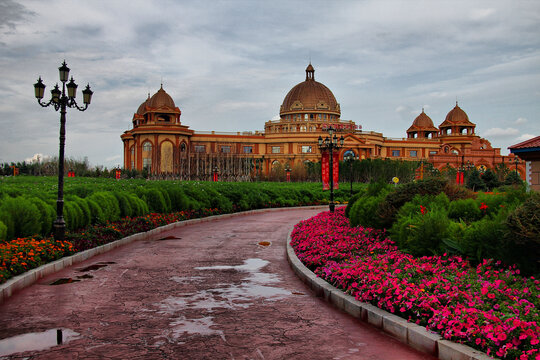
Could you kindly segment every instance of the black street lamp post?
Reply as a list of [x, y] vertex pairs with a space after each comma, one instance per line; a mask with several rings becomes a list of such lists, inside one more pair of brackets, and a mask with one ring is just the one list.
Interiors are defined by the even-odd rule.
[[76, 90], [78, 86], [74, 81], [73, 76], [67, 85], [70, 70], [64, 60], [62, 65], [59, 69], [60, 80], [62, 83], [62, 90], [60, 90], [57, 83], [51, 93], [51, 100], [45, 104], [41, 102], [44, 96], [45, 87], [40, 76], [38, 82], [34, 84], [35, 94], [39, 104], [43, 107], [53, 106], [56, 111], [60, 110], [60, 125], [59, 148], [58, 171], [58, 187], [57, 210], [57, 219], [53, 222], [54, 230], [54, 236], [55, 240], [60, 241], [64, 240], [65, 236], [65, 223], [63, 215], [63, 208], [64, 162], [65, 133], [66, 113], [67, 107], [71, 108], [75, 108], [81, 111], [85, 111], [90, 103], [93, 92], [90, 89], [89, 85], [82, 91], [84, 107], [79, 107], [75, 100], [76, 94]]
[[338, 143], [338, 138], [334, 133], [334, 129], [331, 125], [328, 129], [329, 136], [328, 136], [323, 140], [321, 136], [319, 136], [318, 141], [318, 145], [321, 150], [329, 149], [329, 172], [330, 194], [330, 199], [329, 206], [330, 212], [334, 212], [335, 207], [334, 200], [334, 194], [333, 190], [334, 186], [333, 177], [333, 150], [337, 150], [343, 146], [344, 142], [343, 135], [339, 139], [339, 146]]
[[517, 176], [519, 176], [518, 169], [518, 165], [520, 162], [520, 160], [517, 155], [514, 158], [513, 163], [514, 161], [515, 167], [515, 171]]
[[353, 192], [353, 164], [354, 160], [356, 160], [355, 154], [351, 151], [352, 152], [349, 152], [345, 158], [345, 159], [349, 165], [349, 169], [350, 185], [350, 195], [352, 198]]
[[291, 170], [290, 166], [287, 164], [285, 169], [286, 173], [286, 182], [290, 183], [290, 178]]

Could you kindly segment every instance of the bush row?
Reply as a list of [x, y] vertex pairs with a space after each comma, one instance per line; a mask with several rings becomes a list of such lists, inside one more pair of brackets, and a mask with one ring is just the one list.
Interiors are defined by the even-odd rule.
[[[244, 183], [160, 181], [97, 179], [78, 178], [66, 180], [64, 203], [64, 219], [68, 230], [77, 230], [93, 224], [100, 224], [110, 221], [116, 221], [121, 218], [139, 216], [151, 213], [170, 213], [174, 212], [207, 209], [217, 209], [223, 213], [269, 207], [293, 206], [325, 203], [329, 196], [328, 191], [323, 192], [321, 183]], [[10, 179], [0, 190], [0, 240], [5, 240], [36, 235], [46, 236], [51, 233], [53, 221], [56, 217], [56, 197], [57, 191], [54, 179], [43, 177], [21, 177], [17, 179]], [[344, 202], [348, 200], [349, 192], [345, 190], [336, 190], [335, 195], [336, 202]], [[356, 189], [362, 187], [355, 184]]]

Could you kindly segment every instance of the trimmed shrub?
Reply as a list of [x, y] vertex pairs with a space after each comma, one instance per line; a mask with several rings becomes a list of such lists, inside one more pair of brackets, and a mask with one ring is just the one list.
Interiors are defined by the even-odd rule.
[[380, 203], [387, 194], [383, 192], [377, 196], [364, 196], [355, 201], [350, 210], [350, 222], [351, 226], [362, 226], [366, 227], [381, 228], [380, 220], [375, 214], [376, 211]]
[[540, 272], [540, 193], [532, 193], [530, 197], [520, 206], [508, 215], [505, 224], [508, 228], [505, 238], [509, 252], [510, 259], [518, 263], [525, 272], [538, 275]]
[[380, 204], [376, 210], [376, 215], [381, 219], [380, 224], [380, 228], [390, 228], [395, 219], [397, 213], [402, 206], [413, 199], [415, 195], [437, 195], [443, 191], [447, 183], [445, 180], [439, 179], [429, 179], [405, 184], [399, 187], [394, 191], [388, 194]]
[[4, 241], [6, 240], [7, 232], [7, 227], [1, 220], [0, 223], [0, 241]]
[[350, 211], [353, 204], [359, 199], [366, 194], [366, 193], [365, 189], [362, 189], [362, 190], [354, 194], [349, 200], [344, 213], [347, 218], [350, 218]]
[[189, 201], [184, 192], [179, 186], [168, 186], [167, 190], [171, 203], [171, 211], [180, 211], [187, 210], [189, 206]]
[[133, 216], [133, 210], [131, 206], [130, 199], [127, 193], [124, 192], [114, 191], [111, 193], [114, 195], [118, 202], [120, 210], [120, 216], [122, 217]]
[[451, 239], [452, 231], [450, 226], [451, 222], [448, 218], [446, 210], [436, 207], [423, 214], [418, 214], [401, 218], [397, 223], [397, 239], [394, 239], [402, 251], [408, 252], [415, 256], [427, 256], [441, 253], [443, 248], [443, 239]]
[[69, 230], [76, 230], [82, 227], [84, 222], [83, 217], [83, 213], [81, 209], [76, 202], [72, 201], [66, 201], [64, 204], [64, 217], [66, 224], [66, 228]]
[[41, 215], [36, 205], [24, 197], [21, 196], [16, 198], [4, 198], [0, 207], [0, 219], [7, 227], [7, 233], [6, 238], [9, 240], [18, 237], [24, 237], [39, 234], [41, 230], [41, 225], [40, 221]]
[[149, 208], [150, 212], [159, 213], [165, 213], [167, 209], [167, 205], [164, 198], [162, 193], [156, 189], [146, 189], [141, 197], [147, 204]]
[[120, 217], [120, 208], [117, 200], [115, 196], [109, 192], [103, 191], [99, 191], [101, 192], [96, 192], [89, 196], [87, 199], [93, 200], [101, 208], [102, 214], [102, 218], [99, 220], [103, 222], [108, 221], [117, 221]]
[[465, 229], [462, 240], [459, 241], [463, 254], [473, 259], [478, 263], [487, 258], [494, 258], [504, 260], [505, 256], [504, 244], [503, 240], [506, 229], [505, 220], [506, 214], [502, 213], [498, 216], [492, 217], [487, 216], [478, 221], [474, 222]]
[[451, 219], [458, 220], [462, 220], [468, 223], [473, 222], [478, 220], [482, 217], [482, 213], [478, 204], [476, 200], [470, 199], [460, 199], [462, 200], [457, 200], [450, 203], [448, 211], [448, 215]]
[[149, 207], [148, 206], [145, 201], [144, 201], [138, 197], [134, 194], [126, 194], [132, 210], [132, 216], [141, 216], [150, 213]]
[[46, 236], [50, 234], [52, 230], [53, 221], [55, 220], [56, 216], [56, 209], [51, 205], [47, 203], [43, 200], [39, 198], [35, 197], [28, 197], [28, 200], [34, 204], [38, 208], [40, 216], [39, 220], [41, 227], [40, 235]]
[[85, 200], [87, 204], [90, 211], [91, 217], [91, 224], [96, 224], [103, 223], [107, 220], [104, 217], [103, 211], [96, 201], [90, 198], [87, 198], [83, 200]]

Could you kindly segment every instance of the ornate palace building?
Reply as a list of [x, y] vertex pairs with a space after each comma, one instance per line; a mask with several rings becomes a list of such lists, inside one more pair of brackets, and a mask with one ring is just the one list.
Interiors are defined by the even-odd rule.
[[[339, 152], [340, 160], [352, 152], [357, 159], [382, 158], [429, 161], [435, 168], [473, 166], [480, 168], [492, 168], [501, 163], [511, 164], [514, 156], [501, 156], [499, 148], [492, 148], [490, 142], [475, 134], [475, 124], [470, 121], [466, 113], [456, 104], [439, 126], [435, 127], [431, 118], [422, 110], [406, 131], [407, 137], [399, 139], [389, 138], [378, 132], [362, 130], [354, 121], [341, 119], [340, 105], [328, 87], [316, 81], [313, 67], [310, 63], [305, 71], [307, 77], [287, 93], [280, 107], [280, 120], [265, 122], [264, 131], [229, 133], [195, 131], [181, 123], [181, 112], [169, 94], [161, 87], [153, 96], [149, 96], [138, 108], [132, 119], [133, 128], [121, 135], [124, 146], [124, 168], [140, 170], [146, 168], [151, 174], [158, 175], [170, 174], [174, 177], [210, 180], [213, 173], [219, 173], [220, 177], [240, 180], [249, 178], [255, 172], [269, 174], [273, 166], [290, 167], [300, 166], [307, 162], [320, 162], [321, 153], [318, 147], [318, 138], [328, 136], [327, 129], [331, 126], [339, 130], [344, 137], [344, 145]], [[523, 175], [524, 164], [517, 167]]]

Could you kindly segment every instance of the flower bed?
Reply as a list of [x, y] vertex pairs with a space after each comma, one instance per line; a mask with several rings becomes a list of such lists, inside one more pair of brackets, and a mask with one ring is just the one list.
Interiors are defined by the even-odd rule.
[[485, 260], [475, 268], [460, 257], [434, 256], [417, 258], [399, 251], [392, 241], [385, 237], [384, 232], [362, 227], [350, 227], [342, 207], [333, 214], [326, 212], [298, 224], [291, 235], [291, 243], [299, 259], [319, 276], [335, 286], [352, 295], [359, 301], [367, 302], [439, 333], [446, 339], [465, 344], [491, 355], [507, 359], [540, 359], [539, 344], [540, 327], [538, 321], [540, 298], [540, 280], [520, 276], [516, 267], [504, 268], [490, 260]]

